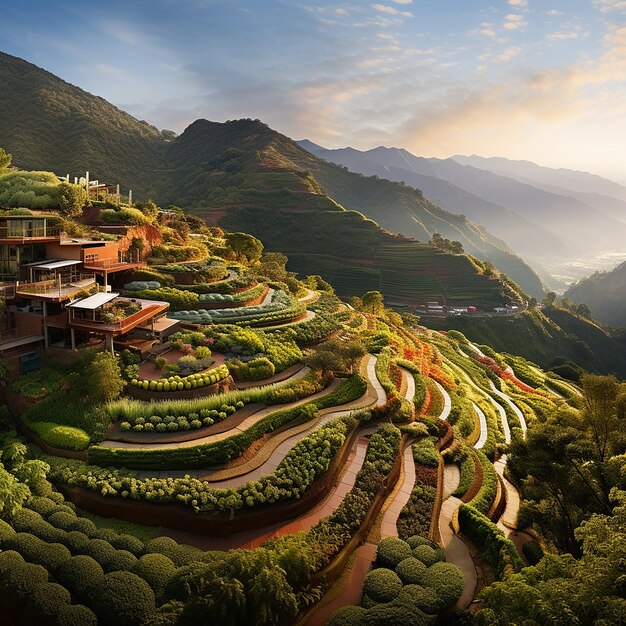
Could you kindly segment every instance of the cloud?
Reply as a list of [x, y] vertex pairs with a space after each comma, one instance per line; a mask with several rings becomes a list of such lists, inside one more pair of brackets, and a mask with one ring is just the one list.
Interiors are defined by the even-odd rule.
[[547, 39], [553, 41], [558, 41], [572, 39], [577, 39], [580, 37], [580, 33], [575, 31], [559, 31], [547, 34]]
[[518, 14], [509, 14], [505, 17], [505, 21], [502, 27], [506, 30], [516, 30], [525, 27], [527, 23], [522, 15]]
[[372, 4], [372, 8], [380, 12], [391, 15], [398, 16], [409, 17], [413, 17], [413, 14], [407, 11], [401, 11], [392, 6], [386, 5], [380, 3]]
[[545, 12], [546, 15], [554, 16], [558, 16], [563, 15], [563, 12], [559, 11], [555, 9], [552, 9]]
[[613, 11], [617, 11], [626, 12], [626, 0], [593, 0], [593, 6], [601, 12], [604, 13], [608, 13]]
[[489, 28], [486, 28], [479, 31], [481, 35], [483, 35], [487, 37], [495, 37], [496, 33], [493, 29]]
[[519, 7], [527, 7], [528, 3], [527, 0], [508, 0], [508, 4], [512, 6]]
[[507, 62], [519, 54], [523, 50], [518, 47], [510, 47], [506, 49], [500, 54], [495, 58], [501, 62]]
[[397, 4], [402, 5], [409, 5], [413, 3], [413, 0], [391, 0]]

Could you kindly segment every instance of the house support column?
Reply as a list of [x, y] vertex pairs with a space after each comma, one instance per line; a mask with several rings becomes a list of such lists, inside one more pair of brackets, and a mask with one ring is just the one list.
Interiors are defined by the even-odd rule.
[[113, 335], [109, 333], [105, 333], [105, 350], [114, 354], [113, 339]]
[[44, 339], [44, 343], [46, 350], [49, 348], [49, 342], [47, 322], [47, 302], [43, 299], [43, 327]]
[[71, 341], [71, 350], [74, 351], [76, 350], [75, 333], [75, 329], [73, 328], [70, 329]]

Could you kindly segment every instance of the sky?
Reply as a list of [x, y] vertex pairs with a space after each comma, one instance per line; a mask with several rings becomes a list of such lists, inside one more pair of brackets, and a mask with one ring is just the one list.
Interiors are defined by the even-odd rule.
[[447, 157], [458, 153], [531, 160], [550, 167], [582, 168], [626, 183], [626, 0], [394, 0], [341, 2], [334, 0], [109, 0], [105, 2], [44, 0], [1, 1], [0, 50], [19, 56], [157, 126], [180, 132], [197, 117], [218, 121], [245, 117], [258, 118], [294, 139], [307, 138], [328, 148], [351, 146], [363, 150], [381, 145], [402, 147], [420, 156]]

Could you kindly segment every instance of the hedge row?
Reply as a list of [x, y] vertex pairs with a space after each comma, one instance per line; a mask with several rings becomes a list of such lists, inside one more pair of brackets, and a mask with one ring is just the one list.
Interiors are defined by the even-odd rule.
[[498, 578], [501, 579], [513, 573], [521, 570], [524, 566], [513, 542], [506, 538], [503, 532], [483, 514], [470, 505], [463, 504], [459, 507], [458, 519], [461, 530], [469, 536], [474, 543], [481, 551], [481, 555], [495, 568]]
[[212, 385], [228, 377], [230, 373], [227, 365], [223, 364], [207, 372], [194, 374], [184, 377], [176, 376], [161, 380], [143, 380], [131, 379], [130, 385], [155, 392], [164, 392], [188, 390]]
[[39, 436], [44, 442], [53, 447], [67, 450], [78, 451], [85, 450], [89, 445], [91, 440], [88, 434], [84, 430], [75, 427], [60, 425], [53, 422], [42, 422], [29, 420], [24, 422], [25, 426]]

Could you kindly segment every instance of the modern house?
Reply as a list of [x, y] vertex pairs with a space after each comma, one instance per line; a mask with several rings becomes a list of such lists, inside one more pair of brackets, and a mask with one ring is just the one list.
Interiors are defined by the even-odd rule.
[[135, 330], [160, 340], [179, 326], [174, 320], [163, 321], [169, 303], [125, 299], [110, 291], [109, 279], [111, 275], [145, 265], [138, 258], [134, 259], [120, 253], [117, 242], [82, 238], [67, 237], [55, 224], [55, 216], [37, 215], [33, 216], [0, 216], [0, 296], [4, 296], [3, 325], [0, 329], [0, 354], [12, 362], [14, 369], [23, 372], [40, 367], [47, 349], [51, 346], [77, 347], [84, 345], [104, 348], [112, 351], [114, 341], [139, 341], [139, 337], [132, 339], [127, 335]]

